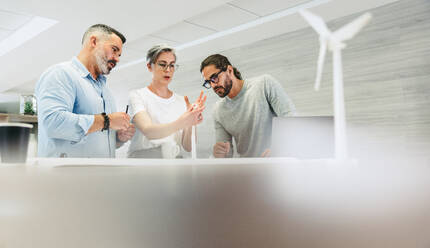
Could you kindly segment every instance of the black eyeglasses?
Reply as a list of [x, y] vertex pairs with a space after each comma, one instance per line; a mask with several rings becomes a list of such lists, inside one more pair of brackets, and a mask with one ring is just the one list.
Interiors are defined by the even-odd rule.
[[219, 74], [225, 71], [226, 71], [227, 68], [223, 68], [223, 69], [216, 73], [211, 76], [210, 79], [206, 80], [204, 80], [204, 82], [202, 86], [208, 89], [212, 88], [211, 87], [211, 83], [218, 83], [219, 79]]
[[163, 62], [157, 62], [156, 65], [158, 65], [160, 69], [164, 70], [162, 71], [167, 71], [168, 69], [168, 68], [172, 71], [174, 71], [178, 69], [179, 65], [175, 64], [171, 63], [173, 64], [161, 63]]

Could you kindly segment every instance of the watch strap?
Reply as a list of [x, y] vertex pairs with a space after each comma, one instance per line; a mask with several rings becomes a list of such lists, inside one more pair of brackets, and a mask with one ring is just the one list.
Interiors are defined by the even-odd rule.
[[102, 117], [103, 115], [104, 121], [104, 125], [101, 131], [108, 130], [110, 125], [110, 120], [108, 116], [105, 112], [101, 113]]

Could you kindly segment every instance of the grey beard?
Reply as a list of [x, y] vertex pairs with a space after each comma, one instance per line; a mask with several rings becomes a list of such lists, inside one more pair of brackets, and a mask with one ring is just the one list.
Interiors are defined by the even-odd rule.
[[96, 61], [96, 63], [99, 69], [101, 74], [106, 75], [110, 73], [110, 70], [108, 68], [108, 63], [106, 58], [104, 58], [104, 55], [99, 51], [101, 50], [97, 50], [95, 55]]

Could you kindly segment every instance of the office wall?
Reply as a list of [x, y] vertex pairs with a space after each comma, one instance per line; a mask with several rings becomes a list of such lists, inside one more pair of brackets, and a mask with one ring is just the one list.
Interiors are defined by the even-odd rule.
[[[402, 0], [391, 4], [370, 10], [374, 17], [369, 25], [351, 41], [347, 42], [348, 46], [343, 54], [346, 107], [350, 154], [355, 157], [364, 158], [376, 157], [381, 158], [396, 155], [429, 161], [430, 133], [430, 0]], [[317, 93], [313, 89], [319, 45], [317, 36], [312, 29], [307, 28], [295, 32], [282, 35], [242, 47], [221, 52], [248, 78], [265, 73], [269, 73], [278, 79], [294, 102], [300, 115], [332, 115], [332, 66], [330, 54], [326, 58], [321, 90]], [[199, 64], [206, 55], [198, 59], [184, 63], [177, 73], [171, 86], [178, 93], [196, 97], [202, 88]], [[211, 91], [206, 91], [208, 98], [204, 123], [198, 127], [198, 157], [207, 157], [211, 152], [214, 136], [213, 122], [211, 114], [215, 101], [219, 98]], [[362, 13], [352, 15], [335, 20], [327, 25], [334, 30], [349, 22]]]
[[20, 108], [20, 104], [19, 101], [15, 101], [17, 102], [0, 102], [0, 113], [19, 113]]

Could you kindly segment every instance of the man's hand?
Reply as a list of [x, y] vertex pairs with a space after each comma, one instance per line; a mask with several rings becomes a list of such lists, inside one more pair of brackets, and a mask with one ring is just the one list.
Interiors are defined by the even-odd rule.
[[270, 149], [266, 149], [266, 151], [265, 149], [261, 155], [261, 157], [270, 157], [271, 150]]
[[213, 150], [213, 154], [215, 158], [225, 158], [228, 153], [229, 153], [230, 149], [230, 143], [228, 142], [218, 142], [214, 145]]
[[[128, 129], [131, 124], [130, 123], [130, 116], [127, 114], [123, 112], [116, 112], [107, 115], [109, 119], [109, 128], [115, 130], [122, 130], [124, 131]], [[95, 116], [94, 114], [94, 122], [87, 132], [87, 134], [102, 130], [104, 126], [104, 121], [105, 121], [104, 117], [100, 114], [96, 114]]]
[[125, 130], [118, 130], [117, 133], [117, 138], [120, 142], [124, 143], [131, 139], [133, 136], [135, 132], [135, 128], [134, 124], [130, 124], [129, 128]]
[[126, 131], [130, 126], [131, 125], [130, 120], [130, 116], [124, 112], [116, 112], [114, 113], [108, 114], [108, 116], [110, 120], [110, 128], [114, 130], [119, 130]]

